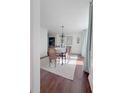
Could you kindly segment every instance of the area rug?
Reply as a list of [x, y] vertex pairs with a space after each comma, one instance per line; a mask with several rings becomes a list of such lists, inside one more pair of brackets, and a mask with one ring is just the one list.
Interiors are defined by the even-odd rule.
[[49, 67], [49, 58], [47, 57], [40, 60], [40, 68], [47, 71], [52, 73], [58, 75], [67, 79], [73, 80], [74, 76], [75, 69], [76, 65], [77, 57], [76, 55], [71, 55], [70, 60], [65, 60], [67, 61], [63, 60], [63, 63], [65, 64], [61, 65], [62, 64], [62, 60], [60, 59], [61, 60], [57, 59], [57, 61], [56, 68], [54, 63], [53, 61]]

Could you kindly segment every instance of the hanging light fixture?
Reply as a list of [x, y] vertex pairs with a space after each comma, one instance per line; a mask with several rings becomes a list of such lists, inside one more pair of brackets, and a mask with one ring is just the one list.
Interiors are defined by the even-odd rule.
[[64, 31], [63, 33], [64, 26], [62, 24], [61, 28], [62, 28], [61, 40], [61, 46], [63, 46], [64, 40]]

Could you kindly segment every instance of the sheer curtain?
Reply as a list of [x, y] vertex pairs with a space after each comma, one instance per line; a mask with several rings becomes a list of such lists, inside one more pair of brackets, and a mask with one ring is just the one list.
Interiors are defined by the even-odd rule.
[[92, 60], [91, 56], [92, 58], [92, 50], [93, 52], [92, 47], [92, 24], [93, 18], [92, 20], [93, 14], [93, 6], [92, 2], [90, 2], [89, 11], [89, 25], [86, 38], [87, 41], [85, 42], [87, 42], [86, 47], [86, 55], [85, 60], [84, 69], [86, 72], [90, 72], [91, 60], [92, 62], [91, 58]]
[[92, 26], [93, 22], [92, 24], [93, 20], [93, 4], [91, 1], [90, 6], [90, 18], [89, 22], [90, 20], [89, 29], [89, 39], [88, 42], [89, 40], [88, 45], [87, 49], [88, 47], [87, 52], [87, 59], [88, 65], [89, 77], [88, 77], [90, 84], [92, 90], [93, 88], [93, 40], [92, 35], [93, 37], [92, 33], [93, 35]]

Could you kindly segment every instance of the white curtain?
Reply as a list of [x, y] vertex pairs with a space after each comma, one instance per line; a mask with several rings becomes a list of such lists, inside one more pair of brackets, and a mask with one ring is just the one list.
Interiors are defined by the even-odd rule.
[[88, 32], [86, 28], [84, 31], [83, 29], [82, 35], [83, 39], [82, 37], [83, 44], [82, 42], [82, 56], [85, 57], [86, 57], [86, 52], [87, 42], [87, 38]]
[[91, 62], [92, 57], [91, 59], [92, 56], [92, 47], [91, 49], [92, 45], [91, 46], [92, 42], [91, 44], [92, 40], [92, 22], [93, 18], [92, 20], [93, 14], [93, 6], [91, 1], [89, 8], [89, 25], [87, 35], [86, 39], [87, 37], [86, 41], [87, 40], [86, 51], [85, 64], [84, 69], [87, 73], [88, 71], [89, 73]]

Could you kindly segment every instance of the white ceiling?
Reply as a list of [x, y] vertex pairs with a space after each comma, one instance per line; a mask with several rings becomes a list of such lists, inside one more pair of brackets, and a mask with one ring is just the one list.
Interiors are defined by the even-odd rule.
[[87, 29], [88, 27], [88, 21], [89, 15], [88, 17], [89, 11], [89, 0], [41, 0], [41, 9], [40, 14], [41, 18], [40, 22], [41, 20], [41, 27], [47, 28], [50, 31], [61, 31], [60, 25], [64, 25], [64, 31], [82, 31], [83, 29]]

